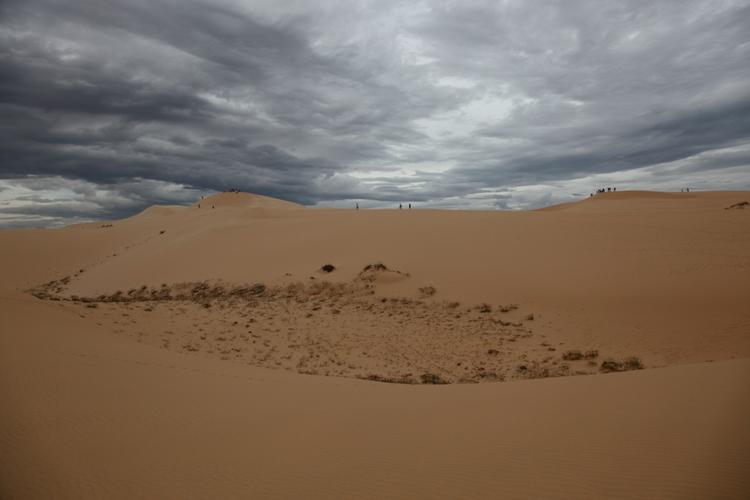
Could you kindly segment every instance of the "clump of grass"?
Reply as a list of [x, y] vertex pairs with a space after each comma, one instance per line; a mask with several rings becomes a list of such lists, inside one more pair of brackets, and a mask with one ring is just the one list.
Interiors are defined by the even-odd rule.
[[622, 371], [622, 363], [619, 362], [613, 359], [606, 359], [601, 363], [600, 367], [600, 371], [604, 373], [617, 372]]
[[439, 375], [434, 373], [426, 372], [420, 376], [420, 381], [421, 379], [422, 384], [431, 384], [438, 385], [449, 384], [450, 382]]
[[504, 381], [504, 376], [500, 374], [500, 375], [493, 371], [481, 370], [477, 375], [481, 380], [488, 381]]
[[492, 306], [486, 303], [484, 303], [477, 306], [477, 308], [478, 312], [483, 313], [488, 313], [492, 312]]
[[632, 356], [623, 360], [623, 365], [625, 370], [638, 370], [644, 368], [642, 361], [638, 357]]
[[603, 361], [600, 366], [600, 371], [604, 373], [617, 372], [633, 370], [639, 370], [645, 368], [640, 358], [634, 356], [630, 356], [621, 361], [619, 361], [609, 358]]
[[726, 209], [743, 209], [746, 207], [750, 206], [750, 202], [746, 201], [742, 201], [742, 202], [735, 203], [725, 208]]
[[380, 382], [386, 383], [405, 384], [416, 384], [417, 381], [412, 374], [408, 373], [400, 376], [384, 376], [376, 374], [361, 375], [356, 377], [361, 379]]
[[437, 291], [437, 290], [434, 286], [428, 285], [427, 286], [421, 287], [418, 290], [421, 296], [424, 297], [430, 297], [435, 295]]
[[551, 375], [549, 368], [542, 366], [536, 362], [532, 362], [530, 365], [522, 364], [517, 366], [516, 371], [521, 377], [529, 379], [546, 378], [550, 377]]
[[468, 377], [463, 377], [459, 379], [458, 383], [461, 384], [476, 384], [480, 382], [476, 379]]
[[369, 264], [367, 265], [363, 268], [363, 272], [372, 271], [386, 271], [388, 270], [387, 266], [382, 263], [378, 262], [378, 263]]
[[584, 358], [584, 356], [582, 352], [578, 350], [569, 350], [562, 354], [562, 359], [566, 361], [576, 361], [580, 360]]
[[330, 264], [326, 264], [320, 267], [321, 271], [328, 273], [332, 272], [336, 270], [336, 268], [334, 265]]

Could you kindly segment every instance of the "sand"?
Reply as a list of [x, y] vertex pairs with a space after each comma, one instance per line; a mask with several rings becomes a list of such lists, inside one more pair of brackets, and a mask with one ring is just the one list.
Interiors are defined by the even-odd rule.
[[684, 193], [618, 192], [531, 212], [474, 212], [307, 209], [295, 204], [244, 193], [223, 193], [187, 207], [153, 207], [129, 219], [71, 226], [61, 230], [0, 230], [0, 484], [0, 498], [529, 498], [745, 498], [750, 488], [750, 273], [750, 211], [735, 206], [750, 197], [746, 192]]

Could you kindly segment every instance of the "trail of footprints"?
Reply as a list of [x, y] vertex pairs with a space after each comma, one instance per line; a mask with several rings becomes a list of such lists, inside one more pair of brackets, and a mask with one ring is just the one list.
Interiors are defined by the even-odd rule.
[[163, 285], [158, 288], [143, 287], [96, 297], [61, 296], [70, 281], [69, 277], [47, 283], [30, 292], [42, 300], [57, 300], [77, 309], [81, 316], [145, 344], [190, 354], [307, 374], [363, 378], [375, 381], [416, 384], [469, 383], [596, 373], [643, 368], [638, 358], [601, 360], [597, 350], [562, 352], [532, 332], [534, 316], [513, 304], [494, 306], [487, 304], [467, 305], [439, 300], [433, 287], [419, 288], [413, 297], [383, 297], [376, 293], [379, 280], [387, 273], [407, 275], [378, 264], [366, 267], [355, 280], [345, 283], [310, 278], [309, 282], [267, 287], [261, 284], [234, 286], [204, 282]]

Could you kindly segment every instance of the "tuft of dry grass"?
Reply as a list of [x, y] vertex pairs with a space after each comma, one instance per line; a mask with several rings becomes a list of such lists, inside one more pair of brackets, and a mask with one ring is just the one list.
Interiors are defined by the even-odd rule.
[[484, 303], [477, 306], [477, 308], [478, 312], [483, 313], [491, 313], [492, 311], [492, 306], [486, 303]]
[[639, 370], [645, 368], [640, 358], [634, 356], [630, 356], [621, 361], [610, 358], [603, 361], [600, 366], [600, 371], [604, 373], [628, 371], [631, 370]]
[[426, 372], [420, 376], [420, 381], [421, 379], [422, 384], [427, 384], [440, 385], [449, 384], [451, 382], [441, 377], [440, 375], [428, 372]]
[[580, 360], [584, 358], [584, 356], [582, 352], [578, 350], [569, 350], [562, 354], [562, 359], [566, 361], [576, 361]]
[[746, 207], [750, 206], [750, 202], [746, 201], [742, 201], [742, 202], [735, 203], [725, 208], [725, 210], [734, 209], [743, 209]]
[[386, 271], [388, 270], [387, 266], [382, 263], [378, 262], [378, 263], [369, 264], [364, 267], [362, 272], [373, 271]]
[[374, 374], [362, 375], [356, 377], [358, 378], [373, 381], [386, 383], [405, 384], [417, 384], [418, 382], [412, 374], [408, 373], [400, 376], [385, 376]]

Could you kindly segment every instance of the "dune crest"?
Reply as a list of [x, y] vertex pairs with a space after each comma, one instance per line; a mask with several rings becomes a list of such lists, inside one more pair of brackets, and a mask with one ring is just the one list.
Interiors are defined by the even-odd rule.
[[243, 192], [224, 192], [206, 197], [193, 203], [190, 207], [196, 207], [199, 205], [204, 208], [209, 208], [213, 207], [218, 208], [232, 207], [237, 208], [252, 208], [259, 207], [273, 209], [298, 209], [305, 208], [301, 205], [296, 203], [261, 195]]

